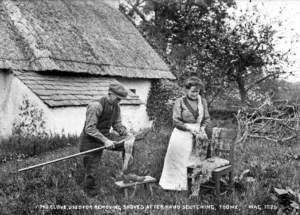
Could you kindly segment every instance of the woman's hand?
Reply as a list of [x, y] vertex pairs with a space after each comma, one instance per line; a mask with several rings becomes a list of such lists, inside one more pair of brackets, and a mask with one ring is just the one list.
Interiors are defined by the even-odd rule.
[[198, 138], [198, 139], [203, 140], [207, 140], [208, 138], [204, 128], [201, 127], [200, 129], [190, 129], [190, 132]]
[[207, 135], [205, 131], [200, 131], [197, 135], [198, 138], [202, 140], [207, 140], [208, 139]]
[[203, 127], [197, 128], [190, 126], [186, 126], [187, 130], [191, 133], [199, 138], [199, 139], [206, 140], [208, 139], [207, 135], [205, 131], [205, 128]]
[[188, 131], [194, 135], [196, 135], [201, 131], [198, 129], [196, 129], [192, 127], [186, 126], [188, 127], [186, 127]]

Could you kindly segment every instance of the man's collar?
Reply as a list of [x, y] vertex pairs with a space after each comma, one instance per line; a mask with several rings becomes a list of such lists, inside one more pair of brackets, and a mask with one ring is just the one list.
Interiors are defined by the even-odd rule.
[[112, 105], [113, 105], [113, 103], [109, 97], [110, 96], [106, 96], [107, 100], [108, 103]]
[[116, 104], [112, 101], [111, 100], [109, 97], [109, 95], [107, 95], [106, 98], [107, 98], [107, 102], [111, 105], [115, 105]]

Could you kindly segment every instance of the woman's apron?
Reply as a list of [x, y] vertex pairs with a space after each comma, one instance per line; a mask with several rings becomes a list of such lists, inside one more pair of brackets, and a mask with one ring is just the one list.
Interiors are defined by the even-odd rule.
[[[187, 190], [187, 166], [194, 162], [193, 160], [197, 157], [192, 155], [193, 147], [193, 134], [188, 131], [184, 131], [174, 128], [174, 129], [170, 138], [169, 144], [165, 158], [164, 163], [162, 174], [159, 183], [162, 188], [168, 190]], [[186, 123], [186, 126], [192, 128], [196, 129], [200, 129], [200, 125], [203, 117], [203, 108], [200, 95], [198, 101], [198, 107], [199, 115], [197, 119], [197, 123]]]

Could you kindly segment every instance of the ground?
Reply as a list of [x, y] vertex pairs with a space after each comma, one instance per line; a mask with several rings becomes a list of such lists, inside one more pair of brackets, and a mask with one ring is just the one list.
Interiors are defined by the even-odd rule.
[[[142, 189], [139, 189], [135, 197], [126, 201], [123, 194], [114, 184], [115, 177], [121, 167], [121, 155], [116, 152], [107, 151], [102, 158], [102, 164], [99, 168], [99, 180], [98, 195], [94, 198], [89, 198], [82, 190], [83, 173], [82, 169], [81, 158], [72, 159], [21, 173], [17, 173], [17, 169], [79, 152], [75, 145], [23, 160], [13, 161], [0, 165], [0, 214], [100, 214], [221, 214], [275, 214], [274, 206], [278, 203], [271, 199], [270, 190], [273, 186], [281, 188], [289, 187], [294, 190], [300, 189], [300, 174], [298, 170], [300, 166], [299, 162], [291, 155], [300, 154], [300, 147], [295, 144], [291, 145], [279, 145], [250, 140], [241, 145], [236, 146], [236, 171], [237, 175], [246, 169], [250, 169], [255, 180], [236, 188], [234, 192], [221, 197], [220, 202], [209, 192], [201, 194], [198, 198], [189, 199], [186, 192], [172, 192], [162, 190], [158, 185], [154, 185], [154, 196], [152, 197]], [[158, 132], [150, 132], [144, 138], [136, 143], [135, 160], [132, 171], [138, 174], [148, 174], [159, 179], [163, 165], [163, 161], [167, 148], [170, 130]], [[206, 206], [213, 205], [224, 205], [224, 208], [218, 211], [209, 209], [197, 210], [196, 205]], [[159, 209], [161, 204], [166, 205], [172, 205], [174, 209]], [[67, 210], [55, 209], [54, 206], [73, 207], [73, 209]], [[271, 205], [270, 209], [260, 210], [258, 206], [263, 207], [267, 205]], [[95, 210], [87, 209], [91, 205], [99, 209]], [[87, 206], [86, 209], [75, 209], [79, 206]], [[180, 206], [180, 210], [175, 208]]]

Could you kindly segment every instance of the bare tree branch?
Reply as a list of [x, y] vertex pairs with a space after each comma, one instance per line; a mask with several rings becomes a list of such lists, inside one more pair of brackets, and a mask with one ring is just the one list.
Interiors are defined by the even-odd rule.
[[248, 135], [249, 137], [256, 138], [266, 139], [266, 140], [278, 143], [283, 143], [291, 140], [297, 137], [297, 135], [295, 134], [286, 138], [278, 139], [274, 139], [267, 136], [252, 135]]
[[296, 122], [299, 120], [294, 118], [288, 119], [282, 119], [270, 117], [258, 117], [256, 118], [251, 122], [254, 123], [258, 121], [264, 120], [268, 120], [279, 121], [284, 122], [288, 121], [291, 122]]
[[270, 74], [266, 76], [250, 84], [246, 89], [246, 91], [248, 91], [254, 87], [258, 84], [268, 79], [273, 76], [274, 76], [274, 74]]
[[145, 15], [137, 8], [145, 1], [141, 1], [141, 2], [138, 0], [136, 0], [134, 4], [131, 4], [133, 3], [129, 0], [126, 0], [126, 1], [131, 7], [131, 11], [133, 11], [145, 22], [147, 22], [147, 18], [146, 20]]

